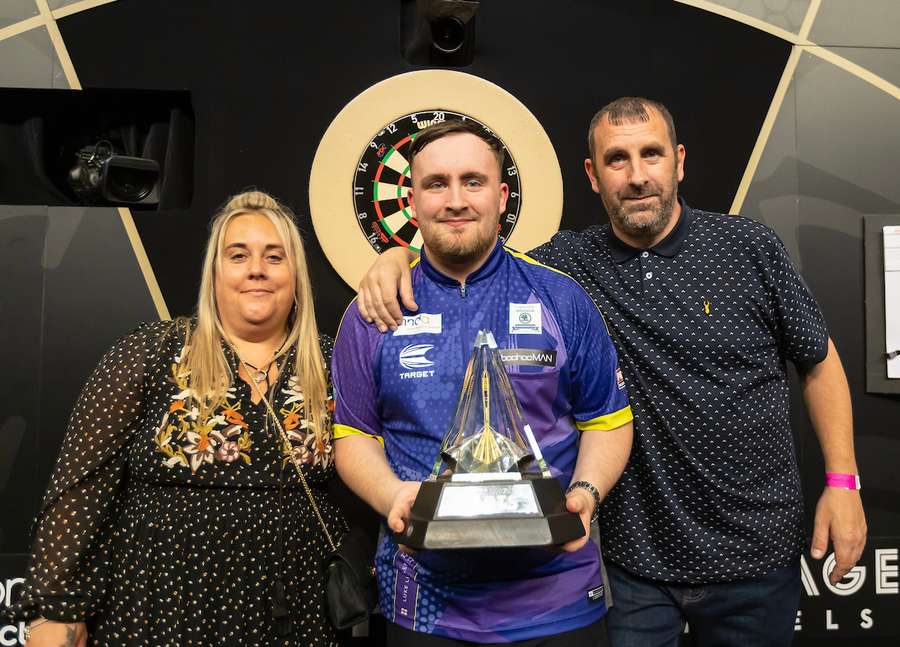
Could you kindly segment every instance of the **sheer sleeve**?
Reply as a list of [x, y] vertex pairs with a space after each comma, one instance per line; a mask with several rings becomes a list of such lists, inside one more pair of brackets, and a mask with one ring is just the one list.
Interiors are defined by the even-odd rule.
[[128, 442], [140, 424], [143, 379], [148, 357], [159, 342], [168, 321], [155, 324], [145, 324], [113, 345], [86, 382], [73, 410], [60, 454], [35, 523], [35, 536], [29, 572], [19, 602], [9, 610], [21, 619], [42, 616], [53, 620], [71, 622], [82, 621], [92, 615], [103, 592], [104, 559], [103, 550], [108, 541], [125, 480]]

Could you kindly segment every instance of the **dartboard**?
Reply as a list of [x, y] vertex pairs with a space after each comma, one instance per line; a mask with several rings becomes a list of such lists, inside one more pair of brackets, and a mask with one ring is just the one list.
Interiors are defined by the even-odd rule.
[[312, 166], [309, 189], [310, 210], [318, 242], [337, 272], [354, 288], [380, 252], [399, 245], [418, 251], [423, 244], [408, 196], [410, 185], [408, 154], [410, 145], [420, 131], [432, 123], [449, 119], [471, 120], [493, 133], [504, 146], [502, 179], [509, 187], [509, 198], [499, 223], [499, 234], [510, 247], [525, 251], [549, 239], [559, 226], [562, 207], [562, 180], [556, 153], [541, 125], [520, 101], [493, 83], [471, 75], [447, 70], [424, 70], [394, 76], [373, 85], [351, 100], [336, 116], [322, 137]]
[[[379, 130], [365, 148], [357, 165], [352, 188], [357, 221], [370, 245], [379, 253], [390, 247], [399, 245], [419, 251], [423, 242], [416, 223], [414, 209], [409, 203], [407, 196], [410, 186], [410, 171], [407, 153], [418, 132], [432, 124], [452, 119], [473, 121], [489, 131], [485, 125], [468, 115], [443, 109], [432, 109], [408, 114], [389, 123]], [[510, 191], [505, 213], [500, 216], [499, 233], [503, 241], [509, 237], [517, 222], [522, 202], [518, 170], [508, 149], [504, 144], [503, 182], [507, 183]]]

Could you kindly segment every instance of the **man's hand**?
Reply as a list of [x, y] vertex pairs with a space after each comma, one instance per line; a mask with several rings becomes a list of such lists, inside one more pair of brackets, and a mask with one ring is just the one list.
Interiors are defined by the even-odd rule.
[[53, 621], [39, 622], [31, 632], [25, 647], [87, 647], [87, 631], [85, 623], [65, 623]]
[[593, 496], [587, 491], [578, 486], [566, 495], [566, 506], [569, 512], [578, 514], [584, 527], [585, 534], [580, 538], [568, 542], [562, 546], [562, 550], [568, 552], [574, 552], [582, 548], [587, 542], [589, 538], [591, 516], [593, 515], [595, 505]]
[[817, 504], [811, 548], [812, 558], [821, 559], [825, 555], [830, 537], [834, 549], [836, 564], [829, 577], [830, 583], [835, 584], [843, 578], [856, 563], [860, 557], [866, 542], [867, 527], [859, 491], [826, 486]]
[[381, 332], [386, 332], [389, 328], [394, 331], [402, 321], [402, 312], [397, 297], [399, 289], [400, 300], [407, 309], [414, 311], [418, 309], [413, 296], [409, 263], [413, 260], [405, 248], [398, 247], [387, 250], [380, 255], [361, 281], [358, 290], [358, 306], [360, 314], [365, 320], [376, 325]]
[[390, 529], [399, 534], [404, 532], [406, 528], [406, 520], [410, 515], [412, 507], [422, 482], [410, 481], [403, 481], [394, 493], [387, 517], [387, 522]]

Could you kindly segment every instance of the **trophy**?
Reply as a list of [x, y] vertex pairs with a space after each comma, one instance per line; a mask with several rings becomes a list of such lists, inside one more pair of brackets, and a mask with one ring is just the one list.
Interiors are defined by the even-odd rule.
[[566, 510], [565, 496], [557, 479], [552, 477], [531, 429], [525, 420], [506, 373], [492, 333], [483, 329], [477, 334], [472, 355], [468, 363], [456, 411], [430, 476], [423, 482], [406, 523], [405, 533], [396, 534], [397, 541], [413, 549], [446, 549], [545, 546], [558, 545], [584, 536], [584, 528], [579, 516]]

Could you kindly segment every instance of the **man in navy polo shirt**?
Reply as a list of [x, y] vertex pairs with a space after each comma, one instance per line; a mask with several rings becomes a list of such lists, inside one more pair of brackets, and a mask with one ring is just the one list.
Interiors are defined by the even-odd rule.
[[[662, 104], [639, 98], [622, 98], [601, 109], [592, 120], [585, 169], [593, 190], [600, 195], [611, 221], [580, 232], [562, 231], [530, 255], [577, 278], [604, 312], [619, 355], [635, 415], [635, 443], [624, 474], [603, 504], [601, 530], [614, 603], [607, 620], [614, 647], [676, 645], [686, 621], [697, 644], [790, 645], [800, 593], [799, 559], [804, 543], [801, 492], [789, 421], [787, 360], [800, 371], [803, 395], [826, 461], [826, 485], [817, 505], [812, 546], [812, 557], [822, 557], [831, 538], [837, 562], [830, 579], [837, 581], [856, 563], [864, 547], [866, 526], [858, 489], [849, 392], [842, 367], [818, 306], [775, 233], [756, 221], [691, 209], [676, 193], [684, 174], [685, 148], [678, 144], [671, 116]], [[373, 298], [395, 294], [399, 284], [403, 305], [416, 309], [400, 251], [382, 257], [360, 287], [360, 312], [383, 328], [396, 325], [399, 306], [394, 298]]]

